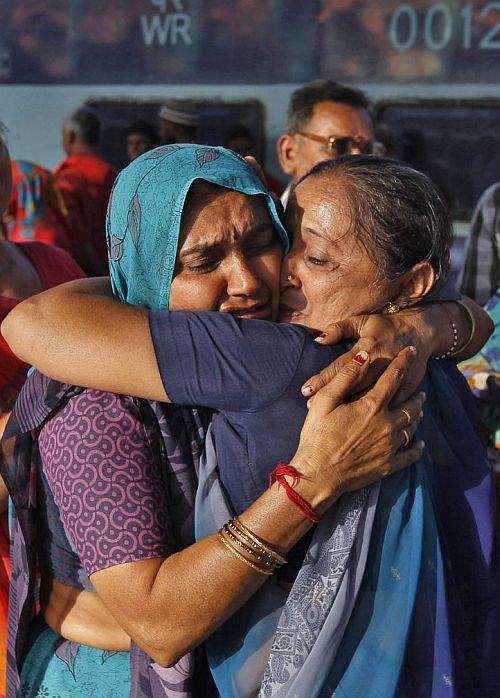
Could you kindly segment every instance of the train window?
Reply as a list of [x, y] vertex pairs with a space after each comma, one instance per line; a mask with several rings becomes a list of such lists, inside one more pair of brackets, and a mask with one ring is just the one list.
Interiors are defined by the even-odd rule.
[[500, 76], [500, 62], [497, 57], [500, 47], [500, 3], [488, 0], [395, 0], [380, 2], [369, 0], [349, 0], [345, 2], [324, 1], [318, 18], [321, 25], [318, 50], [319, 72], [323, 76], [334, 75], [346, 82], [405, 84], [455, 84], [497, 84]]
[[[264, 112], [262, 104], [257, 100], [249, 100], [239, 102], [201, 101], [197, 103], [200, 120], [197, 136], [198, 142], [213, 145], [224, 145], [227, 134], [236, 126], [242, 126], [253, 135], [258, 157], [262, 163], [265, 149]], [[103, 100], [101, 101], [90, 101], [86, 104], [93, 109], [101, 119], [102, 129], [101, 150], [105, 158], [120, 169], [128, 163], [125, 146], [128, 127], [137, 121], [145, 121], [156, 126], [158, 121], [158, 112], [162, 101], [135, 102], [122, 100]]]
[[386, 140], [390, 154], [408, 162], [431, 177], [440, 187], [448, 201], [454, 218], [468, 220], [474, 207], [483, 191], [490, 185], [500, 179], [500, 102], [458, 102], [426, 101], [415, 103], [388, 103], [379, 105], [376, 114], [382, 140]]
[[0, 80], [13, 83], [128, 84], [196, 84], [292, 82], [307, 79], [315, 71], [314, 52], [316, 29], [315, 8], [300, 0], [204, 0], [90, 0], [9, 0], [0, 4]]
[[500, 3], [489, 0], [395, 0], [380, 2], [370, 0], [225, 0], [47, 0], [4, 0], [0, 5], [0, 82], [17, 83], [118, 84], [250, 84], [301, 83], [319, 76], [364, 84], [497, 84], [500, 77]]

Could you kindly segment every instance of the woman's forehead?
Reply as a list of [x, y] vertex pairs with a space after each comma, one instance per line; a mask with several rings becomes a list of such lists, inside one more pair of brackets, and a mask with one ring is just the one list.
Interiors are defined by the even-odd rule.
[[264, 203], [263, 198], [255, 195], [251, 195], [202, 179], [196, 179], [191, 185], [187, 196], [185, 206], [191, 206], [204, 207], [211, 204], [220, 203], [231, 206], [242, 206], [251, 210], [257, 210], [260, 204]]
[[343, 240], [353, 234], [352, 225], [352, 216], [345, 186], [322, 177], [313, 177], [302, 182], [297, 186], [286, 210], [287, 222], [296, 232], [299, 227], [304, 231], [312, 231], [332, 242]]
[[325, 173], [307, 177], [298, 184], [294, 190], [295, 197], [299, 200], [311, 200], [316, 199], [320, 201], [323, 206], [331, 205], [337, 207], [345, 207], [347, 204], [350, 183], [344, 178]]
[[201, 179], [197, 179], [191, 183], [186, 200], [186, 204], [191, 200], [195, 202], [205, 199], [210, 199], [215, 197], [224, 191], [224, 187], [209, 181]]
[[266, 205], [262, 197], [249, 195], [205, 182], [197, 182], [191, 188], [183, 210], [181, 230], [183, 233], [188, 229], [193, 230], [202, 226], [208, 231], [212, 227], [237, 227], [243, 231], [248, 226], [256, 223], [271, 222], [270, 216]]

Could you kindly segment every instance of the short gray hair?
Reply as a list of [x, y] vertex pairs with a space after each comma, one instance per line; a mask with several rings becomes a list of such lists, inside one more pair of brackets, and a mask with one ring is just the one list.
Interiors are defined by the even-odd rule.
[[343, 186], [351, 217], [352, 230], [379, 269], [382, 277], [388, 280], [395, 280], [421, 262], [428, 262], [436, 273], [437, 279], [444, 280], [448, 269], [452, 234], [451, 220], [447, 206], [438, 188], [428, 176], [397, 160], [370, 155], [348, 155], [324, 161], [316, 165], [296, 185], [309, 178], [324, 177], [327, 192], [329, 182], [338, 182]]
[[88, 108], [81, 108], [74, 112], [65, 122], [65, 127], [73, 131], [82, 142], [89, 146], [94, 147], [98, 146], [100, 138], [101, 123], [99, 118], [95, 112]]
[[312, 117], [315, 105], [321, 102], [328, 102], [344, 104], [356, 109], [365, 110], [371, 117], [371, 104], [364, 92], [353, 87], [327, 79], [319, 79], [308, 83], [295, 90], [291, 95], [287, 113], [287, 133], [294, 134], [304, 129]]

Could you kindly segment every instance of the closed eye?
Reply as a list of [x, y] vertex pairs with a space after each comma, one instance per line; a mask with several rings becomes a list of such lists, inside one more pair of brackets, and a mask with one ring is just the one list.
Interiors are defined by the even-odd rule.
[[321, 266], [328, 264], [330, 260], [319, 259], [319, 258], [308, 256], [307, 259], [311, 264]]
[[184, 262], [184, 268], [189, 271], [197, 273], [201, 273], [211, 271], [215, 269], [219, 265], [220, 260], [217, 256], [212, 258], [201, 258], [197, 260], [193, 260], [190, 262]]

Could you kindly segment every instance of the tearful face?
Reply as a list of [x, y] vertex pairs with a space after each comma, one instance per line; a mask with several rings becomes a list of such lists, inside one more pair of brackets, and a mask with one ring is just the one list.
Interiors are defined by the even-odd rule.
[[246, 195], [203, 182], [196, 182], [191, 188], [183, 212], [177, 259], [170, 295], [169, 308], [173, 310], [207, 310], [227, 312], [240, 317], [272, 320], [276, 319], [279, 300], [279, 280], [283, 249], [273, 225], [264, 200], [259, 197]]

